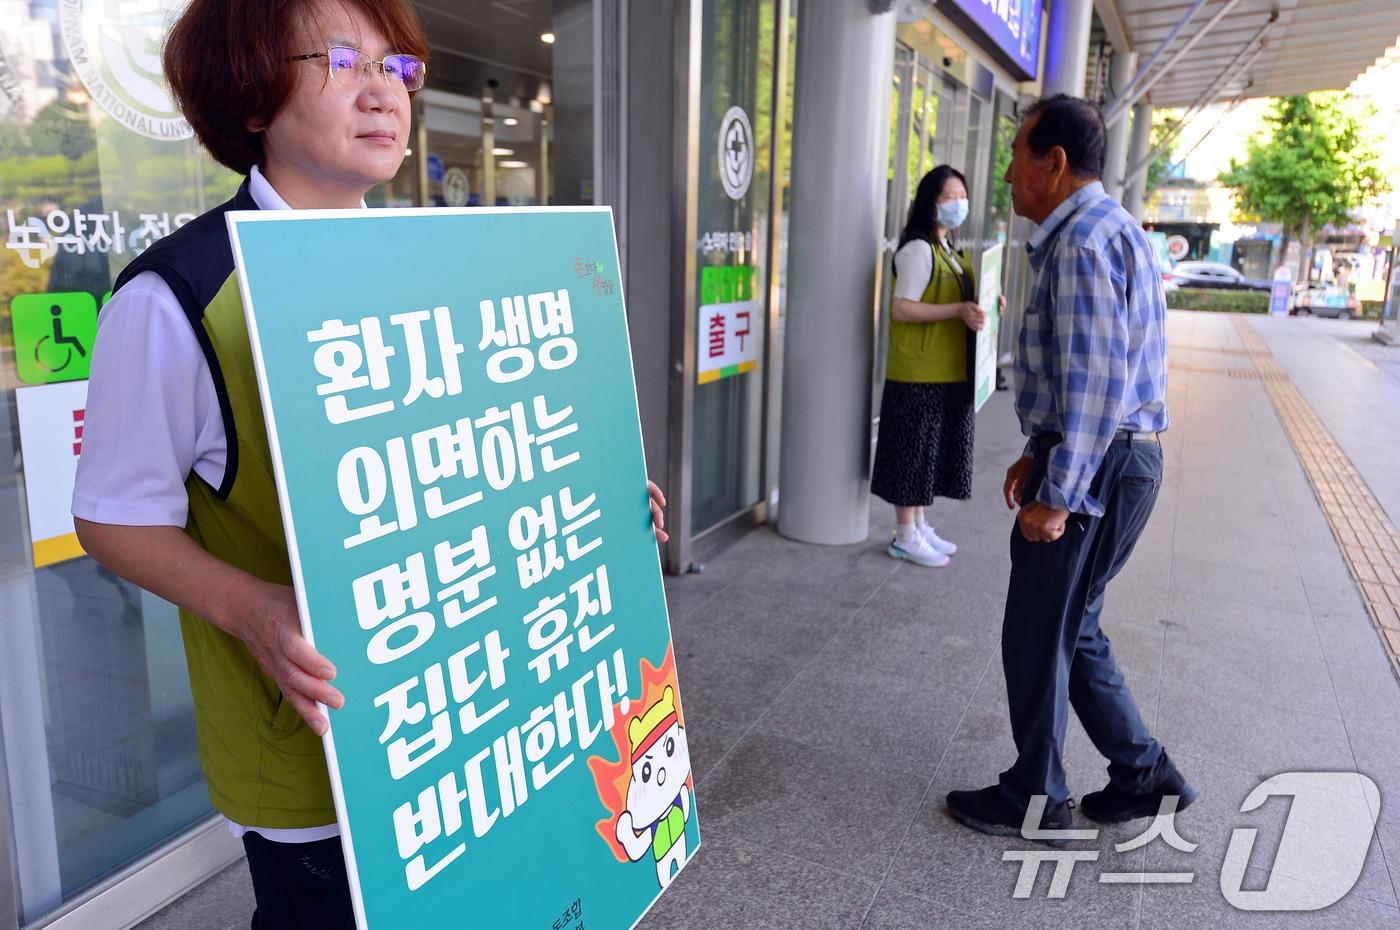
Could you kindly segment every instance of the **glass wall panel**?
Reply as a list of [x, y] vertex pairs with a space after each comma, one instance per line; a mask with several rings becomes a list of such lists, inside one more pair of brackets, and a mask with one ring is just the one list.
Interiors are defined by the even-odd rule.
[[38, 919], [108, 874], [212, 812], [195, 754], [193, 717], [175, 609], [105, 571], [79, 549], [68, 510], [77, 455], [81, 452], [88, 365], [98, 311], [122, 267], [158, 239], [231, 196], [240, 179], [213, 163], [194, 143], [160, 76], [158, 53], [172, 5], [153, 0], [121, 4], [0, 2], [0, 200], [5, 248], [0, 249], [0, 471], [0, 714], [3, 720], [7, 820], [14, 833], [22, 924]]
[[[205, 155], [176, 109], [160, 73], [159, 50], [181, 0], [0, 0], [0, 408], [0, 734], [0, 801], [14, 850], [21, 925], [34, 922], [212, 813], [196, 756], [188, 681], [175, 608], [115, 577], [81, 552], [68, 513], [76, 461], [81, 451], [88, 365], [96, 318], [120, 270], [156, 240], [230, 197], [241, 180]], [[418, 118], [400, 173], [366, 195], [370, 206], [590, 203], [593, 199], [594, 0], [548, 0], [485, 4], [416, 4], [433, 48], [427, 90], [414, 102]], [[556, 153], [552, 124], [565, 111], [574, 128]], [[755, 187], [766, 192], [766, 166], [757, 166]], [[759, 114], [754, 132], [770, 131]]]
[[1010, 163], [1012, 143], [1017, 129], [1014, 98], [1004, 92], [997, 91], [995, 95], [991, 134], [992, 153], [990, 182], [986, 187], [986, 222], [983, 237], [990, 245], [1007, 243], [1011, 215], [1010, 186], [1005, 180], [1005, 175]]
[[885, 222], [885, 242], [873, 370], [872, 417], [878, 424], [878, 411], [887, 361], [889, 306], [894, 284], [893, 257], [919, 183], [926, 174], [940, 164], [950, 163], [960, 170], [966, 170], [960, 160], [950, 160], [953, 150], [953, 120], [955, 112], [955, 86], [929, 61], [913, 49], [899, 42], [895, 54], [894, 92], [891, 105], [891, 138]]
[[698, 275], [692, 505], [693, 531], [698, 534], [757, 502], [759, 495], [765, 375], [762, 365], [766, 335], [768, 274], [766, 246], [771, 178], [772, 96], [775, 67], [776, 20], [773, 0], [707, 0], [704, 9], [701, 69], [700, 156], [697, 242]]
[[[414, 143], [398, 175], [366, 197], [371, 206], [414, 205], [455, 207], [593, 204], [593, 151], [594, 78], [592, 65], [596, 26], [592, 0], [533, 0], [519, 3], [469, 4], [415, 3], [429, 40], [431, 52], [426, 88], [418, 97]], [[555, 152], [553, 123], [564, 117], [573, 129], [564, 135], [565, 144]]]
[[783, 71], [778, 78], [782, 83], [781, 124], [777, 130], [776, 162], [773, 183], [777, 186], [775, 202], [778, 207], [778, 236], [768, 292], [777, 306], [769, 308], [771, 350], [767, 389], [769, 416], [767, 443], [766, 476], [771, 489], [775, 489], [780, 467], [783, 357], [787, 291], [786, 282], [791, 176], [791, 149], [795, 70], [797, 23], [799, 0], [788, 0], [786, 19], [786, 52]]
[[928, 88], [928, 114], [923, 124], [921, 135], [923, 154], [920, 176], [940, 164], [951, 163], [956, 150], [954, 144], [955, 92], [954, 85], [932, 67], [930, 63], [921, 59], [919, 72], [921, 80]]
[[872, 418], [878, 432], [878, 409], [887, 361], [890, 298], [893, 288], [893, 255], [920, 179], [937, 165], [948, 164], [965, 174], [972, 208], [967, 222], [954, 236], [959, 247], [969, 248], [975, 267], [985, 246], [1006, 241], [1010, 213], [1009, 192], [1002, 178], [1010, 156], [1010, 140], [1014, 135], [1014, 101], [1003, 93], [993, 91], [992, 75], [946, 33], [923, 19], [898, 27], [894, 64], [885, 232], [884, 267], [873, 373]]
[[[893, 255], [919, 180], [926, 144], [921, 137], [928, 123], [923, 122], [928, 102], [927, 90], [917, 73], [915, 52], [901, 43], [896, 43], [891, 94], [889, 160], [887, 173], [884, 239], [881, 258], [883, 265], [880, 286], [881, 290], [875, 344], [872, 403], [872, 418], [877, 423], [880, 399], [879, 385], [883, 382], [887, 361], [888, 333], [888, 307], [894, 284]], [[915, 130], [915, 109], [919, 111], [920, 128]]]
[[[981, 100], [974, 94], [968, 93], [968, 123], [965, 150], [959, 153], [967, 183], [970, 205], [982, 203], [989, 168], [986, 163], [987, 145], [987, 132], [983, 124], [983, 115], [986, 108]], [[976, 245], [980, 238], [984, 219], [983, 211], [972, 209], [963, 229], [959, 230], [958, 238], [963, 245]], [[974, 249], [979, 255], [981, 249]]]
[[987, 204], [987, 226], [983, 236], [988, 244], [1003, 243], [1007, 254], [1017, 259], [1004, 263], [1003, 292], [1006, 300], [1005, 313], [999, 332], [999, 351], [1003, 358], [1015, 351], [1015, 345], [1023, 315], [1024, 302], [1030, 285], [1029, 266], [1023, 259], [1025, 242], [1033, 227], [1027, 220], [1015, 218], [1012, 213], [1009, 185], [1003, 179], [1010, 162], [1012, 144], [1018, 128], [1015, 99], [1005, 92], [996, 91], [992, 132], [992, 147], [993, 183], [989, 185]]

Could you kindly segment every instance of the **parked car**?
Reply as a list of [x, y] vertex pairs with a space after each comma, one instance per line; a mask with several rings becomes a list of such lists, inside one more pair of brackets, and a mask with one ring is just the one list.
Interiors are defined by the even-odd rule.
[[1234, 268], [1221, 263], [1201, 261], [1185, 261], [1176, 265], [1170, 272], [1172, 282], [1182, 287], [1192, 287], [1243, 290], [1271, 290], [1272, 282], [1264, 280], [1248, 278]]
[[1324, 287], [1312, 286], [1294, 293], [1290, 315], [1328, 317], [1346, 320], [1361, 316], [1359, 299], [1344, 289], [1333, 286]]

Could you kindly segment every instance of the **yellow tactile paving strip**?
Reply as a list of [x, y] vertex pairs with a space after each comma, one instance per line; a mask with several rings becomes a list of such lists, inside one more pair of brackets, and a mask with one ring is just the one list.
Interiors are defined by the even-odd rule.
[[1182, 345], [1172, 344], [1171, 349], [1182, 351], [1205, 352], [1237, 356], [1252, 357], [1256, 351], [1246, 348], [1210, 346]]
[[[1260, 380], [1276, 380], [1278, 376], [1253, 369], [1208, 367], [1179, 363], [1171, 363], [1172, 370], [1201, 373], [1220, 374], [1239, 379]], [[1282, 377], [1286, 380], [1286, 375]]]
[[1386, 643], [1392, 664], [1400, 671], [1400, 534], [1359, 473], [1273, 355], [1268, 346], [1244, 318], [1234, 318], [1237, 333], [1252, 358], [1282, 424], [1312, 486], [1369, 613]]

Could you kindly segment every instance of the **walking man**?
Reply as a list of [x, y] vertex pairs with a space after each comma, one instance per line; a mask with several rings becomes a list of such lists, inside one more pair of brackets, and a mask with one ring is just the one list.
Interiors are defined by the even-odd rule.
[[1033, 797], [1046, 796], [1040, 829], [1065, 829], [1073, 823], [1062, 755], [1068, 708], [1072, 706], [1095, 746], [1109, 761], [1107, 787], [1083, 796], [1078, 809], [1095, 822], [1116, 822], [1155, 814], [1163, 797], [1177, 795], [1182, 810], [1196, 795], [1147, 729], [1099, 625], [1106, 585], [1124, 566], [1152, 511], [1162, 479], [1162, 451], [1156, 434], [1167, 428], [1165, 298], [1155, 252], [1138, 223], [1104, 189], [1105, 129], [1101, 112], [1089, 101], [1058, 94], [1031, 106], [1017, 134], [1007, 175], [1015, 212], [1040, 225], [1027, 244], [1035, 281], [1021, 330], [1016, 368], [1016, 410], [1028, 442], [1022, 457], [1008, 469], [1003, 491], [1009, 508], [1021, 507], [1010, 537], [1011, 572], [1002, 634], [1002, 655], [1017, 759], [994, 786], [948, 794], [948, 809], [959, 822], [982, 832], [1017, 836]]

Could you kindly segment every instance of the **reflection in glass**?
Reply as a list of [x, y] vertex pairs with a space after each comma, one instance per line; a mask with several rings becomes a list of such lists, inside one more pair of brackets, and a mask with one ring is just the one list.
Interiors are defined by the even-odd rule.
[[[706, 0], [704, 9], [700, 135], [702, 141], [697, 238], [697, 320], [706, 338], [697, 330], [697, 381], [694, 398], [692, 525], [696, 535], [749, 507], [759, 499], [765, 374], [762, 364], [767, 315], [768, 273], [766, 248], [771, 177], [772, 102], [776, 21], [772, 0]], [[757, 361], [714, 368], [715, 359], [732, 351]]]
[[[71, 493], [71, 467], [80, 447], [85, 381], [32, 385], [19, 378], [11, 305], [19, 295], [70, 295], [44, 304], [87, 302], [100, 307], [122, 267], [158, 239], [232, 196], [241, 179], [212, 161], [189, 135], [161, 79], [158, 48], [180, 0], [72, 4], [76, 15], [59, 17], [54, 1], [0, 3], [0, 223], [0, 398], [0, 618], [1, 803], [14, 834], [23, 922], [34, 921], [212, 812], [197, 760], [186, 667], [175, 608], [122, 581], [82, 554], [63, 520]], [[553, 136], [557, 110], [567, 109], [572, 126], [592, 126], [594, 0], [555, 0], [549, 3], [483, 5], [417, 4], [433, 46], [426, 89], [415, 98], [415, 122], [400, 172], [365, 197], [370, 206], [520, 205], [592, 202], [592, 138], [571, 131], [557, 153]], [[69, 53], [82, 47], [107, 92], [96, 98], [79, 76]], [[556, 198], [556, 165], [570, 182]], [[70, 474], [36, 464], [57, 458]], [[555, 46], [538, 41], [544, 31], [558, 34]], [[762, 166], [754, 188], [767, 190]]]
[[[78, 37], [38, 4], [8, 23], [33, 41], [0, 44], [9, 79], [0, 97], [0, 208], [7, 248], [0, 249], [0, 395], [8, 428], [0, 445], [0, 597], [0, 711], [3, 715], [6, 821], [14, 826], [22, 922], [36, 920], [93, 883], [212, 813], [197, 759], [186, 668], [175, 609], [125, 582], [80, 553], [65, 517], [80, 436], [86, 382], [28, 383], [20, 379], [12, 306], [20, 295], [41, 295], [38, 303], [100, 305], [123, 267], [153, 242], [231, 195], [240, 179], [211, 161], [170, 119], [168, 94], [132, 69], [147, 63], [135, 46], [113, 45], [111, 25], [99, 4], [83, 11], [84, 34], [105, 37], [94, 66], [120, 91], [132, 91], [121, 107], [93, 98], [66, 56]], [[138, 45], [154, 26], [141, 20], [128, 31]]]

